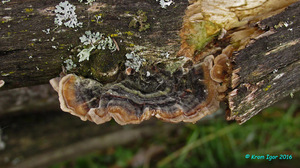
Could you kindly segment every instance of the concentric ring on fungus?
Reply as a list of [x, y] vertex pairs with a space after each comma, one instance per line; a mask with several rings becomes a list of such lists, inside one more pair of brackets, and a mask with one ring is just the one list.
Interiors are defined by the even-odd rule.
[[[177, 70], [176, 77], [166, 75], [162, 77], [165, 79], [163, 86], [154, 92], [148, 93], [133, 89], [135, 75], [128, 76], [121, 82], [114, 84], [109, 84], [103, 85], [95, 80], [81, 77], [74, 74], [69, 74], [61, 78], [53, 78], [50, 82], [58, 92], [61, 109], [74, 115], [79, 117], [83, 120], [89, 120], [99, 124], [106, 122], [114, 118], [116, 122], [122, 125], [127, 124], [137, 124], [154, 116], [165, 121], [172, 122], [195, 122], [207, 115], [215, 111], [219, 108], [219, 104], [217, 88], [220, 84], [211, 79], [210, 75], [210, 71], [213, 67], [213, 56], [208, 56], [204, 61], [189, 67], [187, 71]], [[164, 74], [162, 68], [156, 75], [161, 76]]]

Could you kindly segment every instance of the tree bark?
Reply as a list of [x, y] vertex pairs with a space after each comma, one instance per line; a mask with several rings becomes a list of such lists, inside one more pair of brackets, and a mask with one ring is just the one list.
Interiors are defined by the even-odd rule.
[[300, 16], [299, 12], [300, 7], [300, 3], [298, 2], [289, 7], [283, 12], [273, 17], [264, 20], [260, 22], [260, 27], [264, 29], [268, 29], [271, 34], [257, 40], [244, 49], [237, 53], [234, 57], [234, 63], [232, 79], [233, 89], [229, 94], [229, 103], [230, 111], [228, 115], [228, 119], [234, 119], [240, 123], [244, 123], [263, 109], [271, 105], [287, 96], [293, 97], [293, 93], [294, 93], [300, 90], [300, 35], [299, 27], [300, 23]]
[[[117, 39], [121, 39], [128, 49], [133, 50], [139, 48], [145, 50], [144, 54], [149, 56], [159, 54], [169, 51], [170, 55], [176, 53], [179, 49], [180, 44], [179, 33], [182, 23], [182, 18], [188, 2], [184, 0], [177, 1], [174, 5], [166, 10], [161, 8], [158, 2], [154, 1], [126, 0], [104, 0], [91, 6], [75, 1], [69, 1], [76, 6], [76, 13], [80, 22], [83, 22], [83, 28], [68, 28], [64, 26], [57, 27], [54, 23], [55, 14], [54, 11], [58, 2], [53, 0], [41, 2], [37, 0], [29, 1], [18, 0], [0, 5], [0, 15], [2, 18], [0, 26], [0, 34], [1, 38], [0, 45], [0, 73], [1, 71], [0, 80], [5, 80], [5, 84], [0, 90], [48, 83], [51, 78], [57, 77], [62, 70], [63, 61], [69, 57], [70, 53], [68, 49], [80, 44], [79, 38], [88, 30], [95, 32], [105, 33], [107, 35], [114, 34], [118, 34]], [[147, 19], [146, 23], [150, 24], [150, 28], [140, 32], [138, 24], [136, 28], [128, 26], [139, 9], [146, 13]], [[100, 15], [103, 17], [96, 23], [96, 17]], [[49, 34], [46, 34], [47, 29], [50, 29]]]

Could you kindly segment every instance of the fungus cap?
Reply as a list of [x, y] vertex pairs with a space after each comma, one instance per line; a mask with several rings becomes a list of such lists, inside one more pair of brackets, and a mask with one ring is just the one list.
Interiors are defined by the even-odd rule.
[[[162, 71], [162, 69], [156, 70], [155, 79], [149, 77], [149, 81], [143, 81], [134, 75], [126, 75], [125, 79], [117, 83], [109, 83], [104, 85], [95, 80], [81, 77], [74, 74], [69, 74], [61, 78], [53, 78], [50, 82], [54, 89], [58, 92], [61, 109], [74, 115], [79, 117], [84, 121], [89, 120], [97, 124], [101, 124], [108, 121], [112, 118], [118, 123], [122, 125], [129, 124], [137, 124], [154, 116], [168, 122], [195, 122], [207, 115], [216, 111], [219, 107], [218, 93], [217, 89], [219, 84], [210, 78], [210, 71], [213, 67], [213, 56], [209, 56], [202, 62], [194, 65], [190, 65], [187, 72], [183, 72], [180, 68], [172, 75]], [[150, 86], [141, 87], [143, 82], [151, 82]], [[157, 83], [161, 79], [165, 80], [161, 83]]]

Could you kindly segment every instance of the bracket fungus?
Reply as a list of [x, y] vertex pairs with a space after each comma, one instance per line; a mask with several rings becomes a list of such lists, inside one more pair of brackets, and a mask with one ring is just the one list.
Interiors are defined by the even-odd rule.
[[[95, 80], [78, 76], [74, 74], [69, 74], [59, 78], [53, 78], [50, 82], [54, 89], [58, 92], [61, 109], [74, 115], [79, 117], [83, 120], [89, 120], [99, 124], [106, 122], [114, 118], [116, 122], [122, 125], [127, 124], [137, 124], [154, 116], [165, 121], [172, 122], [195, 122], [207, 115], [215, 111], [219, 108], [219, 95], [220, 81], [223, 82], [223, 80], [217, 72], [215, 72], [215, 66], [220, 66], [222, 61], [214, 63], [214, 57], [211, 55], [205, 58], [203, 62], [192, 64], [190, 59], [182, 58], [182, 64], [172, 73], [165, 68], [167, 63], [154, 65], [148, 70], [151, 76], [144, 74], [142, 77], [140, 73], [134, 73], [130, 75], [125, 75], [124, 79], [118, 82], [103, 84]], [[228, 47], [223, 54], [231, 54], [232, 47]]]
[[[89, 120], [98, 124], [104, 123], [113, 119], [118, 123], [122, 125], [129, 124], [137, 124], [153, 116], [168, 122], [190, 122], [194, 123], [203, 117], [214, 112], [219, 108], [219, 104], [226, 96], [226, 90], [232, 86], [231, 77], [232, 72], [237, 71], [232, 69], [231, 65], [232, 59], [230, 58], [233, 52], [247, 45], [250, 39], [257, 37], [265, 32], [250, 24], [264, 18], [273, 15], [283, 7], [277, 4], [287, 6], [294, 1], [282, 2], [277, 0], [249, 1], [240, 1], [232, 0], [228, 1], [220, 0], [213, 1], [207, 0], [193, 0], [191, 5], [187, 8], [180, 34], [181, 40], [181, 47], [177, 53], [177, 57], [169, 57], [164, 60], [157, 59], [148, 63], [144, 57], [136, 58], [134, 52], [126, 55], [121, 47], [116, 53], [101, 51], [101, 55], [109, 55], [96, 61], [87, 59], [81, 61], [89, 61], [91, 66], [98, 67], [97, 69], [90, 67], [90, 74], [101, 74], [92, 79], [90, 75], [80, 75], [80, 73], [75, 73], [65, 74], [60, 77], [50, 80], [51, 85], [58, 92], [61, 109], [74, 115], [79, 117], [84, 121]], [[101, 67], [106, 66], [105, 60], [116, 60], [111, 63], [110, 69]], [[134, 60], [147, 63], [134, 66]], [[115, 76], [114, 78], [102, 80], [99, 78]], [[255, 34], [252, 36], [247, 37], [247, 33]]]

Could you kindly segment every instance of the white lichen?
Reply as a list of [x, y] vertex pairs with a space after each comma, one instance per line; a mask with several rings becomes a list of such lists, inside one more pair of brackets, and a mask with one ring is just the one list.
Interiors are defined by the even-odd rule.
[[171, 5], [173, 2], [172, 0], [156, 0], [156, 2], [160, 1], [159, 2], [161, 6], [161, 8], [167, 9], [166, 8], [166, 7]]
[[128, 53], [125, 55], [127, 59], [125, 63], [125, 65], [126, 67], [134, 69], [137, 73], [138, 72], [143, 63], [144, 61], [145, 63], [145, 59], [141, 58], [136, 54], [135, 54], [133, 50], [131, 53]]
[[90, 54], [90, 53], [95, 47], [96, 46], [92, 46], [88, 48], [86, 48], [84, 49], [79, 52], [77, 56], [80, 58], [79, 61], [80, 62], [87, 60], [89, 60]]
[[68, 70], [72, 70], [72, 69], [77, 67], [76, 63], [75, 65], [74, 62], [71, 60], [73, 59], [68, 59], [63, 62], [67, 65], [65, 66], [66, 70], [70, 71]]
[[290, 94], [291, 99], [292, 98], [294, 98], [294, 95], [292, 91]]
[[56, 16], [54, 23], [60, 26], [63, 24], [67, 27], [72, 28], [78, 27], [82, 27], [82, 22], [78, 22], [76, 12], [75, 14], [76, 7], [68, 2], [69, 1], [63, 1], [65, 2], [60, 2], [59, 5], [57, 5], [55, 10]]
[[112, 52], [116, 51], [117, 49], [116, 45], [110, 36], [104, 37], [104, 35], [98, 32], [94, 33], [96, 32], [92, 33], [91, 31], [86, 31], [84, 35], [79, 38], [81, 42], [86, 48], [80, 51], [77, 56], [80, 58], [79, 61], [80, 62], [84, 61], [85, 60], [89, 60], [90, 54], [91, 51], [95, 49], [104, 50], [107, 48]]
[[4, 4], [8, 2], [10, 2], [10, 0], [2, 0], [2, 4]]
[[2, 17], [1, 21], [2, 19], [2, 23], [5, 23], [10, 21], [14, 19], [10, 16], [5, 16], [3, 17]]
[[5, 77], [11, 75], [8, 73], [2, 73], [1, 76]]
[[276, 75], [273, 80], [276, 80], [281, 78], [284, 74], [285, 73], [281, 73], [277, 75]]
[[168, 59], [170, 56], [169, 52], [165, 52], [167, 53], [161, 53], [162, 56]]
[[[90, 5], [96, 0], [87, 0], [88, 1], [84, 3]], [[77, 0], [81, 3], [84, 1], [82, 0]]]
[[276, 25], [273, 27], [276, 29], [283, 27], [288, 27], [294, 23], [291, 21], [287, 21], [285, 22], [281, 21]]
[[96, 23], [99, 23], [101, 18], [103, 17], [100, 15], [95, 15], [94, 18], [96, 19]]
[[42, 32], [44, 32], [46, 34], [50, 34], [50, 29], [45, 29], [47, 30], [42, 30]]
[[108, 48], [111, 52], [117, 51], [116, 50], [117, 48], [114, 42], [111, 38], [112, 37], [107, 36], [109, 37], [104, 38], [104, 39], [99, 41], [99, 43], [97, 47], [97, 49], [100, 49], [105, 50], [107, 46]]
[[90, 31], [86, 31], [85, 34], [86, 35], [84, 35], [79, 38], [82, 44], [83, 42], [83, 45], [91, 45], [102, 39], [103, 35], [103, 34], [98, 33], [100, 32], [94, 33], [93, 33]]

